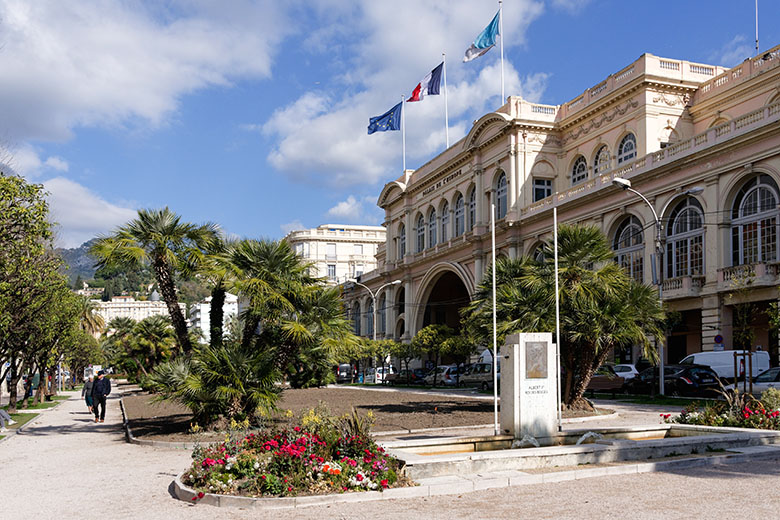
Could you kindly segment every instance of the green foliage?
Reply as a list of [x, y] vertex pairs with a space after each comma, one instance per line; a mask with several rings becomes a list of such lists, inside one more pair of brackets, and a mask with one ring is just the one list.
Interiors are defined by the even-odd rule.
[[[654, 288], [635, 283], [613, 259], [613, 253], [604, 235], [595, 226], [575, 226], [563, 224], [559, 228], [559, 267], [562, 365], [565, 370], [563, 393], [564, 404], [571, 405], [580, 400], [595, 369], [602, 364], [613, 350], [636, 344], [643, 346], [645, 357], [657, 357], [649, 338], [663, 338], [664, 313], [659, 303]], [[507, 334], [519, 332], [549, 332], [555, 330], [555, 296], [554, 245], [549, 242], [544, 245], [541, 259], [526, 257], [516, 260], [500, 259], [496, 265], [497, 293], [497, 333], [501, 344]], [[463, 311], [463, 323], [470, 336], [485, 344], [492, 342], [492, 277], [489, 269], [472, 302]]]
[[780, 389], [773, 388], [769, 388], [761, 394], [760, 401], [767, 410], [780, 410]]

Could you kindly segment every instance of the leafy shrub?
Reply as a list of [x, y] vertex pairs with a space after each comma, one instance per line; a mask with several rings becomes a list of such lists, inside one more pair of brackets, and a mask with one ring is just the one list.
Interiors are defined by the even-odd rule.
[[763, 392], [761, 398], [761, 402], [767, 410], [780, 410], [780, 390], [775, 388], [769, 388]]
[[407, 482], [400, 474], [400, 462], [388, 454], [371, 439], [367, 430], [370, 419], [360, 418], [355, 411], [350, 417], [334, 418], [321, 407], [308, 411], [301, 419], [302, 426], [289, 426], [276, 430], [247, 434], [236, 440], [231, 439], [205, 447], [198, 446], [193, 452], [193, 464], [184, 475], [184, 482], [201, 492], [250, 496], [293, 496], [301, 494], [319, 494], [352, 491], [380, 490]]
[[667, 423], [687, 424], [709, 426], [715, 426], [780, 430], [780, 410], [773, 410], [768, 408], [748, 394], [735, 394], [728, 402], [718, 402], [708, 405], [701, 412], [695, 407], [686, 408], [679, 415], [661, 414], [662, 420]]

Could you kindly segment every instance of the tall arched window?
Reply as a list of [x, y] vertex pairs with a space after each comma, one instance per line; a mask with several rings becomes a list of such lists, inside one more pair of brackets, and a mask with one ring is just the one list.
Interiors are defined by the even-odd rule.
[[429, 247], [435, 247], [437, 243], [437, 217], [436, 210], [432, 209], [429, 214], [428, 224], [429, 230]]
[[379, 319], [378, 327], [378, 331], [381, 335], [386, 333], [387, 304], [386, 295], [382, 294], [379, 300], [379, 304], [377, 312]]
[[472, 189], [469, 195], [468, 213], [467, 230], [472, 231], [476, 223], [476, 189]]
[[579, 156], [575, 161], [572, 167], [572, 172], [571, 176], [572, 184], [573, 185], [577, 184], [587, 179], [588, 175], [586, 158], [583, 156]]
[[464, 221], [465, 217], [465, 204], [463, 196], [459, 194], [456, 201], [455, 206], [455, 236], [460, 236], [464, 233], [465, 229]]
[[369, 303], [367, 311], [367, 324], [368, 324], [366, 332], [366, 336], [372, 337], [374, 332], [374, 306], [373, 301]]
[[630, 133], [624, 136], [619, 145], [618, 150], [618, 156], [617, 160], [618, 164], [631, 160], [637, 156], [637, 152], [636, 139], [634, 134]]
[[398, 259], [402, 261], [406, 254], [406, 234], [405, 225], [401, 224], [399, 228], [399, 242]]
[[751, 179], [743, 185], [735, 198], [732, 210], [732, 265], [773, 262], [778, 260], [777, 244], [779, 219], [778, 196], [779, 190], [774, 180], [769, 175], [761, 175]]
[[417, 219], [416, 234], [417, 235], [416, 252], [418, 253], [422, 252], [425, 248], [425, 231], [426, 229], [425, 220], [422, 214], [420, 214]]
[[449, 205], [446, 201], [442, 207], [441, 214], [441, 242], [444, 243], [449, 239], [449, 235], [448, 231], [450, 215], [449, 217]]
[[606, 145], [602, 145], [598, 150], [594, 159], [594, 175], [602, 173], [608, 171], [610, 168], [610, 155], [608, 147]]
[[635, 216], [631, 216], [622, 222], [616, 231], [613, 243], [613, 250], [616, 252], [615, 261], [625, 269], [630, 276], [640, 283], [643, 283], [644, 253], [643, 230], [639, 220]]
[[360, 335], [361, 331], [361, 311], [359, 302], [355, 302], [352, 309], [353, 329], [355, 335]]
[[704, 272], [703, 237], [704, 232], [703, 221], [703, 212], [700, 204], [694, 197], [688, 197], [677, 205], [670, 214], [667, 229], [666, 262], [667, 277], [671, 278], [685, 276], [702, 276]]
[[496, 218], [500, 219], [505, 217], [507, 212], [507, 183], [506, 176], [503, 172], [499, 177], [496, 186]]

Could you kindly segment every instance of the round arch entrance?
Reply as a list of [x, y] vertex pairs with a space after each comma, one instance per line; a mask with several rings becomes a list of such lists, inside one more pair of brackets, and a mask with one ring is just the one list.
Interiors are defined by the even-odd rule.
[[433, 324], [446, 325], [456, 330], [460, 330], [460, 309], [470, 303], [470, 297], [467, 288], [459, 276], [451, 271], [444, 271], [434, 282], [424, 301], [421, 328]]

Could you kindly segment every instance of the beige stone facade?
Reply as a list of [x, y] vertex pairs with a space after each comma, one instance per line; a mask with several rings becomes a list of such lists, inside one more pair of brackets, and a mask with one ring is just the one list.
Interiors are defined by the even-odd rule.
[[[385, 289], [378, 297], [378, 336], [407, 340], [428, 323], [457, 324], [457, 309], [469, 300], [490, 262], [491, 242], [489, 223], [491, 201], [497, 205], [497, 253], [512, 258], [531, 253], [552, 231], [552, 208], [557, 207], [560, 222], [597, 224], [613, 243], [617, 260], [641, 282], [654, 283], [655, 221], [651, 209], [637, 196], [613, 186], [613, 178], [624, 178], [649, 199], [661, 220], [664, 249], [663, 294], [670, 307], [680, 312], [680, 322], [668, 337], [667, 362], [676, 362], [688, 353], [714, 349], [716, 335], [722, 335], [726, 349], [732, 346], [734, 300], [756, 302], [754, 346], [770, 347], [778, 342], [770, 336], [763, 308], [777, 299], [780, 282], [779, 226], [780, 182], [780, 47], [730, 69], [646, 54], [563, 105], [539, 105], [511, 96], [503, 107], [476, 120], [467, 136], [419, 168], [384, 186], [377, 204], [385, 210], [386, 241], [377, 254], [378, 269], [362, 278], [373, 289], [398, 278], [403, 284]], [[369, 335], [368, 294], [353, 290], [346, 295], [349, 312], [361, 334]], [[734, 292], [739, 280], [750, 281], [747, 290]]]

